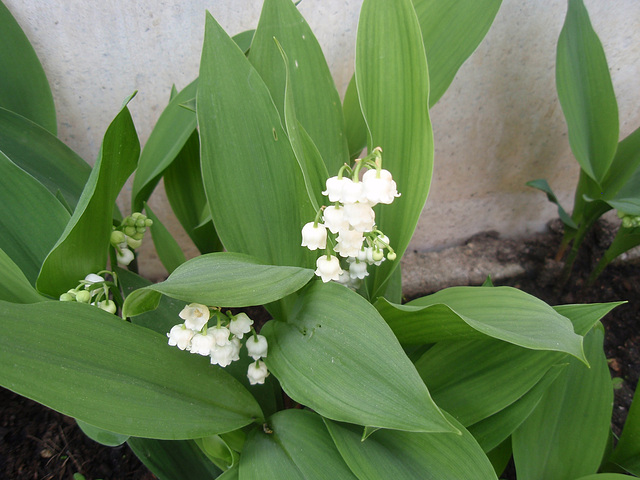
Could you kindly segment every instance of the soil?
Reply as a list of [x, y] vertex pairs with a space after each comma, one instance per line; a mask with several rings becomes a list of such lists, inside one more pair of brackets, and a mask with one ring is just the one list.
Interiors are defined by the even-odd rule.
[[[552, 305], [575, 303], [596, 303], [625, 300], [629, 302], [616, 308], [602, 320], [606, 330], [605, 349], [612, 376], [618, 379], [615, 398], [612, 426], [614, 433], [619, 435], [636, 388], [640, 371], [640, 261], [620, 262], [609, 266], [592, 286], [587, 285], [587, 276], [614, 235], [614, 228], [606, 222], [599, 223], [588, 238], [576, 262], [569, 282], [562, 288], [558, 288], [558, 275], [563, 265], [553, 260], [561, 239], [561, 228], [558, 222], [551, 222], [547, 232], [523, 241], [499, 239], [497, 234], [489, 232], [469, 239], [466, 246], [474, 251], [473, 258], [480, 259], [489, 254], [504, 264], [521, 264], [516, 276], [494, 280], [495, 285], [511, 285], [534, 295]], [[146, 469], [125, 444], [116, 448], [105, 447], [87, 438], [76, 425], [74, 420], [4, 389], [0, 389], [0, 478], [46, 480], [74, 478], [74, 474], [82, 474], [88, 480], [116, 480], [120, 479], [149, 480], [157, 478]], [[515, 478], [512, 472], [505, 472], [504, 478]]]

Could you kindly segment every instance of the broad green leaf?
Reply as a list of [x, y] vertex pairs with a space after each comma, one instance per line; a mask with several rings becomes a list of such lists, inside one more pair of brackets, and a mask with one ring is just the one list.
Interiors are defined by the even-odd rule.
[[568, 353], [580, 359], [584, 359], [582, 348], [582, 338], [574, 332], [571, 322], [542, 301], [526, 293], [511, 287], [452, 287], [412, 301], [405, 305], [394, 305], [382, 299], [375, 304], [402, 344], [433, 343], [440, 340], [474, 336], [479, 336], [476, 332], [530, 349], [560, 351]]
[[583, 336], [587, 334], [600, 320], [612, 310], [618, 306], [627, 302], [620, 302], [597, 303], [591, 304], [571, 304], [554, 306], [553, 309], [557, 312], [570, 320], [576, 333]]
[[640, 475], [640, 399], [640, 394], [635, 395], [627, 416], [622, 433], [619, 439], [613, 454], [608, 460], [614, 463], [637, 476]]
[[151, 234], [156, 251], [160, 260], [169, 273], [172, 273], [175, 269], [186, 261], [185, 256], [177, 242], [175, 240], [146, 203], [145, 202], [144, 208], [148, 217], [154, 222], [150, 228]]
[[164, 183], [166, 194], [173, 211], [183, 227], [201, 253], [210, 253], [222, 250], [222, 246], [211, 219], [211, 215], [203, 185], [200, 164], [200, 146], [198, 133], [194, 131], [174, 160], [164, 172]]
[[410, 0], [400, 0], [392, 2], [385, 0], [364, 0], [357, 32], [355, 76], [362, 112], [369, 130], [367, 147], [370, 152], [376, 147], [382, 147], [383, 167], [391, 172], [401, 196], [390, 205], [379, 205], [376, 209], [376, 221], [378, 228], [387, 234], [398, 257], [397, 262], [386, 261], [368, 279], [368, 290], [372, 299], [383, 292], [384, 284], [407, 248], [426, 200], [433, 171], [433, 134], [428, 112], [429, 100], [429, 82], [427, 65], [420, 27]]
[[501, 5], [501, 0], [456, 0], [444, 2], [437, 0], [412, 0], [420, 25], [429, 66], [430, 80], [430, 92], [429, 105], [434, 106], [448, 88], [458, 70], [468, 57], [473, 53], [488, 31]]
[[30, 283], [34, 285], [43, 261], [62, 233], [70, 217], [68, 212], [56, 198], [38, 181], [16, 165], [0, 151], [0, 205], [2, 205], [2, 214], [0, 218], [0, 247], [24, 274]]
[[499, 476], [503, 473], [512, 457], [511, 441], [508, 439], [497, 447], [489, 452], [486, 453], [488, 458], [492, 465], [497, 475]]
[[240, 307], [259, 305], [275, 301], [302, 288], [313, 277], [313, 271], [296, 267], [288, 267], [265, 265], [246, 255], [223, 252], [199, 256], [186, 262], [179, 267], [164, 281], [132, 292], [127, 298], [123, 307], [126, 316], [136, 315], [148, 310], [147, 304], [157, 304], [161, 294], [190, 303], [195, 302], [211, 306]]
[[27, 119], [13, 112], [0, 108], [0, 149], [10, 160], [34, 177], [55, 195], [59, 192], [73, 209], [76, 205], [91, 171], [91, 167], [52, 133]]
[[106, 131], [98, 158], [75, 210], [63, 233], [44, 261], [37, 282], [37, 287], [39, 291], [56, 296], [74, 287], [89, 273], [104, 269], [106, 265], [115, 201], [122, 187], [135, 168], [139, 154], [139, 144], [135, 128], [128, 109], [125, 105], [112, 122]]
[[57, 130], [55, 107], [52, 94], [43, 68], [35, 52], [28, 39], [5, 5], [0, 1], [0, 70], [2, 74], [0, 78], [0, 107], [5, 108], [25, 117], [40, 125], [55, 135]]
[[262, 416], [258, 405], [248, 391], [222, 369], [211, 365], [206, 359], [167, 345], [166, 337], [127, 322], [90, 305], [66, 302], [51, 302], [23, 305], [0, 302], [0, 327], [3, 333], [0, 339], [0, 383], [5, 387], [63, 413], [100, 428], [119, 434], [164, 439], [187, 439], [222, 433], [250, 424]]
[[78, 426], [83, 432], [86, 435], [93, 440], [103, 445], [112, 447], [121, 445], [127, 441], [130, 437], [126, 435], [117, 434], [94, 426], [80, 420], [76, 420]]
[[565, 226], [575, 229], [579, 228], [562, 206], [546, 180], [544, 179], [538, 179], [531, 181], [527, 182], [526, 185], [537, 189], [543, 191], [546, 195], [548, 200], [553, 203], [556, 204], [559, 217]]
[[212, 464], [193, 440], [182, 440], [178, 441], [156, 440], [144, 438], [132, 438], [127, 441], [130, 448], [148, 469], [161, 480], [183, 480], [187, 478], [191, 480], [210, 480], [219, 476], [222, 472], [219, 468]]
[[[340, 99], [329, 69], [321, 49], [313, 33], [293, 2], [289, 0], [266, 0], [263, 5], [259, 23], [254, 36], [249, 55], [249, 60], [264, 81], [282, 118], [286, 118], [285, 95], [285, 81], [286, 75], [281, 56], [274, 41], [276, 39], [287, 54], [289, 62], [290, 87], [291, 103], [295, 103], [295, 115], [316, 146], [331, 175], [336, 175], [338, 170], [348, 159], [348, 148]], [[287, 127], [295, 127], [295, 123], [287, 121]]]
[[132, 211], [141, 211], [143, 204], [150, 196], [165, 170], [179, 153], [196, 128], [196, 116], [193, 112], [182, 107], [181, 104], [187, 100], [195, 97], [198, 86], [198, 80], [195, 80], [173, 97], [160, 116], [142, 151], [132, 188]]
[[233, 451], [225, 441], [218, 435], [212, 436], [195, 439], [196, 444], [209, 459], [211, 461], [221, 469], [225, 470], [236, 464], [238, 459], [238, 453]]
[[291, 83], [291, 72], [288, 58], [277, 39], [275, 41], [284, 62], [286, 74], [284, 102], [284, 113], [285, 125], [291, 146], [302, 172], [308, 196], [313, 207], [317, 212], [325, 200], [322, 193], [324, 189], [326, 180], [329, 176], [327, 169], [319, 152], [313, 141], [304, 128], [298, 121], [294, 102], [295, 98]]
[[[619, 211], [632, 215], [640, 216], [640, 166], [638, 166], [631, 174], [627, 180], [612, 198], [606, 198], [607, 203]], [[640, 145], [636, 153], [636, 157], [640, 158]]]
[[569, 364], [547, 391], [535, 410], [513, 434], [514, 459], [519, 480], [549, 479], [560, 480], [571, 480], [597, 472], [608, 440], [613, 402], [613, 391], [607, 363], [603, 350], [604, 330], [600, 324], [585, 337], [585, 349], [591, 368], [587, 368], [577, 360], [569, 359]]
[[362, 428], [353, 425], [341, 424], [325, 419], [325, 423], [335, 443], [347, 464], [359, 479], [376, 480], [412, 480], [419, 479], [424, 480], [497, 479], [491, 464], [474, 439], [463, 427], [449, 416], [449, 420], [460, 430], [461, 434], [451, 433], [426, 433], [389, 430], [379, 430], [370, 435], [365, 441], [361, 441]]
[[499, 447], [500, 444], [508, 440], [510, 436], [528, 417], [538, 404], [545, 392], [566, 366], [565, 363], [551, 367], [538, 383], [519, 399], [502, 410], [468, 427], [469, 432], [471, 433], [485, 452], [489, 452]]
[[357, 158], [367, 145], [367, 134], [368, 132], [366, 123], [362, 114], [354, 74], [349, 83], [344, 97], [343, 106], [343, 111], [345, 122], [345, 129], [348, 145], [350, 158], [353, 159]]
[[267, 337], [269, 344], [269, 354], [265, 361], [269, 369], [279, 380], [284, 391], [294, 400], [313, 409], [324, 417], [366, 426], [399, 429], [411, 431], [452, 431], [453, 429], [433, 402], [427, 389], [391, 331], [373, 307], [359, 295], [341, 285], [316, 281], [300, 297], [287, 322], [272, 320], [263, 327], [261, 333]]
[[601, 43], [590, 22], [587, 10], [581, 0], [569, 0], [566, 19], [558, 41], [556, 67], [556, 85], [559, 99], [568, 127], [569, 140], [573, 153], [583, 170], [597, 183], [601, 183], [607, 174], [617, 149], [619, 132], [618, 108], [604, 51]]
[[255, 33], [255, 29], [251, 29], [239, 33], [231, 37], [238, 46], [245, 54], [245, 56], [249, 52], [253, 39]]
[[428, 350], [415, 364], [418, 372], [429, 389], [436, 404], [452, 415], [465, 426], [469, 426], [495, 414], [517, 401], [537, 384], [548, 371], [563, 356], [555, 351], [553, 355], [545, 355], [549, 352], [537, 352], [492, 339], [440, 342]]
[[237, 465], [233, 465], [235, 466], [231, 468], [218, 477], [216, 478], [219, 480], [239, 480], [239, 469]]
[[279, 265], [312, 266], [315, 258], [312, 252], [300, 246], [300, 232], [303, 225], [314, 218], [315, 214], [308, 199], [302, 175], [282, 125], [281, 119], [265, 84], [241, 51], [212, 17], [207, 15], [197, 100], [197, 113], [201, 144], [201, 156], [203, 180], [213, 220], [221, 240], [228, 251], [249, 254], [263, 262]]
[[618, 191], [629, 182], [631, 177], [639, 171], [640, 167], [640, 128], [638, 128], [618, 144], [617, 150], [609, 170], [602, 186], [603, 190], [604, 198], [613, 198]]
[[312, 480], [328, 479], [357, 480], [339, 453], [320, 416], [313, 412], [294, 409], [288, 409], [277, 413], [269, 419], [262, 430], [255, 429], [249, 436], [242, 453], [239, 465], [239, 478], [244, 479]]
[[0, 276], [0, 299], [14, 303], [34, 303], [44, 301], [48, 299], [38, 293], [20, 269], [4, 251], [0, 248], [0, 271], [3, 273]]

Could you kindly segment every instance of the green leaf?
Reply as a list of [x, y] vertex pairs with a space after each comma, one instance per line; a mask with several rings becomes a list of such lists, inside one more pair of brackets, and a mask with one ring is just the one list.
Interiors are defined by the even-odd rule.
[[0, 249], [0, 271], [3, 273], [0, 276], [0, 299], [14, 303], [34, 303], [44, 301], [48, 299], [39, 294], [31, 284], [20, 269], [2, 249]]
[[308, 199], [302, 175], [281, 123], [281, 119], [265, 84], [241, 51], [211, 16], [207, 15], [204, 44], [197, 97], [197, 114], [200, 133], [203, 180], [214, 224], [227, 251], [251, 254], [262, 262], [279, 265], [312, 266], [315, 258], [312, 252], [300, 246], [300, 231], [303, 225], [314, 218], [315, 214]]
[[147, 215], [154, 223], [150, 229], [154, 245], [159, 258], [165, 268], [167, 269], [168, 273], [172, 273], [175, 269], [186, 261], [185, 255], [176, 241], [145, 202], [144, 208]]
[[590, 22], [587, 10], [581, 0], [570, 0], [566, 19], [558, 41], [556, 67], [556, 84], [558, 95], [567, 123], [571, 148], [582, 169], [597, 183], [601, 183], [607, 174], [617, 149], [619, 132], [618, 108], [604, 51], [601, 43]]
[[425, 50], [429, 65], [430, 80], [430, 93], [429, 106], [434, 106], [448, 88], [460, 67], [473, 52], [485, 36], [494, 20], [501, 4], [501, 0], [456, 0], [444, 2], [436, 0], [413, 0], [416, 13], [421, 28]]
[[[249, 52], [249, 60], [264, 81], [282, 118], [290, 116], [285, 105], [285, 95], [291, 96], [288, 102], [295, 105], [295, 116], [313, 141], [326, 165], [326, 169], [333, 175], [337, 175], [338, 170], [348, 159], [348, 148], [340, 99], [331, 74], [319, 44], [309, 26], [291, 0], [266, 0], [263, 5], [259, 23]], [[285, 93], [285, 79], [287, 74], [282, 64], [281, 55], [275, 43], [274, 38], [279, 42], [289, 59], [288, 67], [290, 79], [287, 95]], [[287, 120], [287, 128], [295, 127], [293, 120]]]
[[5, 108], [25, 117], [40, 125], [55, 135], [57, 130], [55, 107], [52, 94], [43, 68], [35, 52], [28, 39], [5, 5], [0, 2], [0, 59], [0, 107]]
[[554, 306], [553, 309], [558, 313], [570, 320], [576, 333], [583, 336], [587, 334], [600, 320], [612, 310], [618, 306], [627, 302], [620, 302], [597, 303], [591, 304], [571, 304]]
[[140, 151], [136, 131], [128, 109], [125, 105], [107, 129], [98, 158], [75, 210], [63, 233], [44, 261], [36, 285], [39, 291], [56, 296], [74, 287], [89, 273], [104, 269], [106, 265], [115, 201], [122, 187], [135, 168]]
[[432, 400], [427, 389], [392, 333], [373, 307], [359, 295], [341, 285], [316, 281], [309, 286], [293, 309], [287, 322], [272, 320], [263, 327], [261, 333], [267, 337], [269, 344], [269, 354], [265, 361], [269, 369], [279, 380], [284, 391], [294, 400], [313, 409], [324, 417], [368, 426], [416, 431], [453, 431], [451, 427]]
[[325, 186], [325, 182], [329, 175], [320, 153], [310, 137], [298, 121], [294, 103], [294, 96], [291, 84], [291, 77], [288, 57], [276, 39], [274, 39], [284, 62], [286, 71], [284, 111], [285, 124], [290, 143], [302, 172], [308, 196], [314, 210], [318, 211], [324, 200], [322, 192]]
[[513, 404], [536, 385], [548, 371], [563, 356], [559, 354], [545, 355], [549, 352], [536, 352], [492, 339], [440, 342], [428, 350], [415, 364], [419, 374], [429, 389], [435, 402], [465, 426], [469, 426], [495, 414]]
[[527, 480], [539, 479], [570, 480], [597, 472], [608, 440], [613, 402], [613, 391], [607, 363], [603, 350], [604, 330], [601, 325], [592, 330], [585, 338], [585, 349], [591, 368], [587, 368], [575, 359], [569, 359], [569, 365], [551, 386], [535, 410], [513, 434], [513, 450], [518, 479]]
[[578, 227], [575, 223], [571, 217], [565, 210], [562, 206], [546, 180], [544, 179], [539, 179], [527, 182], [526, 185], [537, 189], [542, 191], [547, 194], [547, 199], [552, 203], [556, 204], [559, 216], [564, 225], [573, 229], [577, 229]]
[[354, 74], [351, 79], [346, 90], [343, 103], [343, 112], [345, 120], [346, 135], [347, 139], [350, 159], [356, 159], [367, 145], [367, 126], [361, 110]]
[[461, 434], [449, 433], [426, 433], [389, 430], [379, 430], [370, 435], [365, 442], [361, 441], [361, 427], [333, 422], [325, 419], [325, 423], [337, 447], [346, 462], [358, 478], [370, 480], [413, 480], [417, 479], [448, 480], [470, 479], [479, 480], [497, 478], [491, 464], [474, 439], [465, 429], [451, 418], [447, 416], [452, 423], [460, 430]]
[[235, 465], [238, 459], [238, 453], [233, 451], [227, 443], [218, 435], [195, 439], [195, 441], [198, 446], [209, 459], [211, 461], [220, 468], [225, 470]]
[[640, 166], [640, 127], [619, 143], [613, 160], [602, 186], [604, 198], [613, 198], [618, 191], [624, 186], [628, 185], [632, 175], [637, 177]]
[[526, 293], [511, 287], [452, 287], [412, 301], [405, 305], [394, 305], [382, 299], [375, 304], [402, 344], [432, 343], [442, 340], [478, 336], [478, 333], [531, 349], [560, 351], [568, 353], [580, 359], [584, 359], [581, 337], [574, 332], [571, 322], [542, 301]]
[[182, 480], [186, 478], [190, 480], [210, 480], [219, 476], [222, 472], [219, 468], [212, 464], [193, 440], [170, 441], [164, 440], [156, 440], [144, 438], [130, 438], [127, 442], [130, 448], [149, 470], [161, 480]]
[[637, 476], [640, 475], [640, 399], [640, 394], [635, 395], [627, 416], [623, 430], [613, 453], [609, 460], [627, 471]]
[[565, 367], [566, 365], [562, 364], [560, 365], [555, 365], [549, 369], [538, 383], [521, 397], [510, 405], [496, 413], [468, 427], [469, 432], [473, 435], [485, 452], [489, 452], [499, 447], [500, 444], [508, 440], [510, 436], [526, 419], [536, 407], [544, 394], [548, 388], [555, 380]]
[[151, 285], [131, 293], [127, 298], [123, 307], [126, 316], [136, 315], [148, 310], [146, 306], [148, 302], [157, 303], [161, 294], [188, 302], [196, 302], [212, 306], [241, 307], [264, 304], [275, 301], [302, 288], [313, 277], [313, 271], [296, 267], [285, 267], [262, 264], [253, 258], [245, 255], [222, 252], [199, 256], [184, 263], [171, 274], [166, 281]]
[[238, 46], [245, 54], [245, 56], [249, 52], [253, 39], [255, 33], [255, 29], [251, 29], [239, 33], [231, 37]]
[[127, 322], [90, 305], [66, 302], [51, 302], [23, 305], [0, 302], [0, 327], [3, 333], [0, 339], [0, 383], [5, 387], [63, 413], [100, 428], [119, 434], [164, 439], [185, 439], [217, 434], [242, 427], [261, 417], [260, 408], [248, 391], [222, 369], [210, 365], [206, 359], [167, 345], [165, 336]]
[[0, 108], [0, 150], [13, 162], [35, 178], [47, 188], [54, 196], [59, 192], [73, 209], [76, 205], [91, 171], [91, 167], [52, 133], [27, 119], [13, 112]]
[[131, 197], [133, 211], [141, 211], [144, 203], [150, 196], [160, 179], [164, 171], [171, 163], [179, 153], [196, 128], [196, 117], [193, 112], [182, 107], [181, 104], [187, 100], [195, 97], [198, 86], [198, 80], [194, 80], [171, 100], [160, 116], [142, 151], [133, 184]]
[[245, 445], [240, 459], [239, 470], [240, 478], [252, 479], [307, 480], [324, 478], [345, 480], [356, 479], [345, 463], [332, 440], [320, 416], [310, 411], [288, 409], [277, 413], [269, 419], [264, 430], [255, 429], [250, 435]]
[[400, 0], [393, 2], [385, 0], [365, 0], [362, 7], [357, 34], [355, 75], [362, 111], [368, 127], [368, 151], [378, 146], [382, 148], [384, 168], [391, 172], [402, 196], [389, 205], [379, 205], [376, 209], [376, 221], [378, 228], [389, 235], [391, 244], [398, 256], [398, 262], [385, 262], [369, 277], [368, 288], [371, 299], [383, 293], [384, 284], [407, 248], [426, 200], [433, 171], [433, 134], [428, 112], [429, 98], [429, 82], [427, 65], [420, 27], [410, 0]]
[[222, 250], [222, 246], [211, 220], [211, 216], [203, 184], [200, 166], [200, 145], [198, 133], [194, 131], [174, 160], [164, 172], [164, 184], [167, 197], [173, 211], [183, 227], [201, 253], [210, 253]]
[[629, 480], [629, 476], [620, 474], [612, 473], [597, 473], [599, 474], [588, 475], [575, 480]]
[[34, 285], [43, 261], [62, 233], [70, 217], [68, 212], [62, 205], [46, 188], [30, 175], [16, 165], [0, 151], [0, 205], [2, 205], [2, 214], [0, 218], [0, 247], [24, 274], [30, 283]]
[[640, 227], [632, 228], [629, 229], [621, 227], [618, 231], [613, 241], [609, 247], [605, 252], [590, 276], [590, 280], [593, 281], [606, 267], [611, 262], [620, 255], [637, 246], [640, 245]]
[[127, 435], [120, 435], [94, 426], [80, 420], [76, 420], [78, 426], [83, 432], [86, 435], [93, 440], [103, 445], [113, 447], [121, 445], [127, 441], [130, 437]]
[[[160, 301], [155, 311], [143, 313], [135, 316], [131, 318], [131, 322], [152, 330], [165, 336], [175, 324], [182, 323], [179, 317], [179, 313], [185, 306], [184, 302], [173, 299], [169, 297], [163, 296]], [[138, 289], [143, 288], [153, 284], [150, 281], [128, 270], [116, 266], [115, 271], [118, 278], [118, 282], [122, 289], [125, 298], [130, 294]]]

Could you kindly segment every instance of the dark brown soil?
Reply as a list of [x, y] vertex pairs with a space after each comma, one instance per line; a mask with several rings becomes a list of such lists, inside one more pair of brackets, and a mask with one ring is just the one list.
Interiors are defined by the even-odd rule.
[[[587, 241], [577, 261], [571, 278], [564, 288], [558, 290], [557, 281], [561, 266], [552, 260], [562, 237], [557, 222], [550, 224], [550, 231], [520, 243], [518, 248], [504, 248], [505, 255], [517, 254], [527, 273], [518, 277], [500, 281], [495, 284], [515, 286], [542, 299], [552, 305], [572, 303], [595, 303], [624, 300], [629, 302], [617, 308], [603, 319], [606, 330], [605, 348], [612, 376], [621, 379], [615, 394], [613, 429], [619, 435], [635, 390], [640, 370], [640, 264], [632, 262], [610, 265], [592, 287], [585, 284], [588, 274], [612, 238], [612, 227], [605, 223], [599, 224]], [[104, 447], [85, 437], [73, 420], [0, 388], [0, 478], [12, 479], [72, 479], [75, 473], [83, 474], [87, 480], [112, 479], [150, 480], [157, 478], [147, 471], [126, 445], [114, 448]], [[476, 244], [483, 239], [477, 236], [472, 239]]]

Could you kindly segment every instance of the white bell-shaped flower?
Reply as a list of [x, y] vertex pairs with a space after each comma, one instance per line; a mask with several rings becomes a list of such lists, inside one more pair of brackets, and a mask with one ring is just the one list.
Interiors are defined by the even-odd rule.
[[338, 253], [343, 257], [357, 257], [358, 253], [361, 249], [364, 241], [363, 232], [356, 230], [348, 230], [346, 231], [341, 231], [336, 240], [337, 244], [335, 250]]
[[248, 317], [243, 311], [233, 318], [229, 324], [229, 330], [233, 335], [239, 339], [242, 339], [245, 333], [249, 333], [251, 330], [251, 325], [253, 325], [253, 320]]
[[327, 234], [326, 227], [322, 224], [315, 224], [315, 222], [308, 222], [302, 229], [302, 246], [305, 246], [311, 250], [322, 249], [326, 249]]
[[191, 340], [191, 353], [196, 353], [205, 356], [210, 355], [212, 351], [216, 346], [216, 340], [214, 336], [208, 330], [207, 334], [195, 333]]
[[372, 231], [375, 224], [375, 212], [368, 203], [362, 203], [359, 202], [355, 203], [344, 204], [344, 217], [353, 228], [354, 229], [361, 232], [367, 232]]
[[345, 205], [361, 201], [365, 201], [366, 197], [364, 197], [363, 185], [361, 181], [355, 182], [350, 179], [347, 179], [348, 181], [344, 183], [342, 194], [342, 198], [341, 202]]
[[240, 355], [241, 344], [240, 340], [236, 337], [234, 337], [230, 340], [230, 344], [232, 348], [231, 355], [231, 359], [232, 361], [236, 361], [240, 359], [239, 353]]
[[210, 354], [211, 358], [211, 364], [216, 364], [222, 367], [225, 367], [231, 364], [234, 359], [235, 347], [230, 341], [228, 344], [223, 346], [215, 345]]
[[183, 324], [179, 324], [174, 326], [167, 335], [169, 340], [168, 341], [169, 346], [177, 346], [181, 350], [190, 350], [191, 340], [194, 335], [194, 332]]
[[328, 196], [331, 202], [338, 202], [342, 201], [342, 193], [345, 185], [347, 181], [352, 182], [349, 178], [345, 177], [339, 178], [336, 176], [327, 179], [326, 184], [326, 190], [322, 192], [323, 195]]
[[208, 321], [210, 317], [210, 313], [209, 308], [205, 305], [196, 303], [192, 303], [185, 306], [179, 315], [185, 322], [186, 327], [196, 331], [200, 331]]
[[90, 284], [91, 284], [103, 282], [106, 280], [101, 276], [93, 273], [91, 273], [86, 276], [84, 280]]
[[364, 279], [368, 274], [367, 267], [367, 263], [363, 262], [356, 261], [356, 262], [351, 263], [349, 270], [350, 277], [353, 279]]
[[267, 339], [263, 336], [258, 334], [248, 338], [245, 344], [249, 355], [255, 360], [267, 356], [268, 346]]
[[264, 384], [266, 378], [269, 374], [266, 364], [263, 362], [258, 360], [248, 366], [247, 376], [249, 380], [251, 385]]
[[127, 248], [121, 248], [118, 250], [116, 250], [117, 263], [121, 265], [128, 266], [135, 257], [132, 251]]
[[230, 340], [229, 341], [230, 332], [228, 328], [220, 326], [220, 327], [216, 326], [208, 329], [207, 333], [212, 335], [215, 340], [216, 345], [221, 346], [225, 346], [229, 344]]
[[315, 274], [321, 277], [322, 281], [326, 283], [332, 280], [337, 280], [342, 272], [338, 258], [332, 255], [323, 255], [317, 259], [316, 263], [317, 269], [315, 270]]
[[384, 169], [377, 170], [373, 168], [364, 173], [362, 181], [363, 187], [363, 195], [372, 206], [378, 203], [388, 204], [392, 203], [395, 198], [401, 196], [397, 191], [396, 182], [393, 180], [390, 172]]
[[345, 211], [343, 207], [329, 206], [324, 210], [323, 214], [323, 218], [324, 224], [331, 232], [335, 234], [343, 230], [348, 230], [350, 226], [348, 221], [345, 217]]

